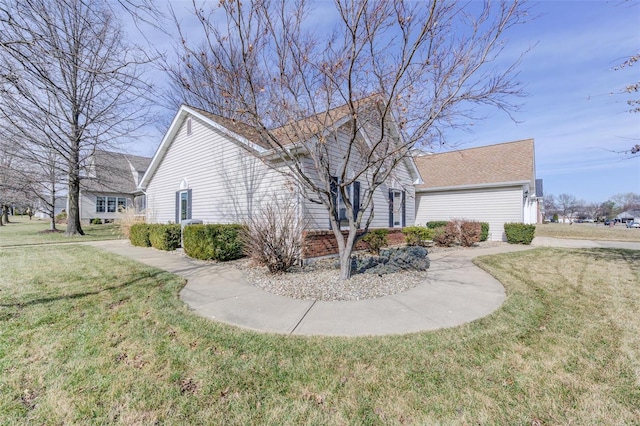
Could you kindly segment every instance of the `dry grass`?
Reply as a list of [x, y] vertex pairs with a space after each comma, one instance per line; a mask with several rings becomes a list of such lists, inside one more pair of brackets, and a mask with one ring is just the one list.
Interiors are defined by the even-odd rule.
[[176, 297], [183, 280], [143, 265], [84, 246], [58, 246], [3, 249], [0, 253], [0, 406], [1, 423], [16, 424], [286, 424], [638, 424], [640, 414], [640, 251], [537, 249], [478, 259], [478, 263], [504, 283], [509, 297], [502, 308], [487, 318], [456, 328], [427, 333], [379, 338], [312, 338], [280, 336], [248, 332], [194, 316]]
[[88, 241], [117, 239], [121, 238], [119, 227], [114, 224], [88, 225], [82, 225], [85, 236], [79, 236], [67, 237], [63, 235], [67, 225], [57, 225], [58, 232], [54, 233], [48, 232], [49, 224], [48, 220], [34, 218], [30, 221], [27, 216], [10, 216], [11, 223], [4, 226], [0, 227], [0, 247], [57, 243]]
[[640, 229], [636, 228], [628, 228], [623, 224], [618, 224], [613, 227], [605, 226], [602, 224], [578, 223], [574, 224], [548, 223], [549, 224], [536, 225], [536, 230], [535, 235], [548, 237], [561, 238], [592, 240], [629, 241], [640, 241]]

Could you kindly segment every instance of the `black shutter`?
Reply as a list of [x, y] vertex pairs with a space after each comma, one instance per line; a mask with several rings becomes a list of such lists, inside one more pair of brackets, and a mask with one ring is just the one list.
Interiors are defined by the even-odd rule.
[[[335, 212], [334, 217], [336, 217], [336, 219], [338, 214], [337, 207], [337, 178], [333, 176], [330, 176], [330, 189], [331, 203], [333, 204]], [[329, 218], [329, 229], [332, 229], [331, 221]]]
[[354, 220], [355, 220], [359, 212], [360, 206], [360, 182], [356, 180], [353, 184], [353, 198], [352, 202], [353, 210], [353, 214]]
[[175, 224], [180, 223], [180, 191], [177, 191], [175, 195], [176, 202], [175, 203]]
[[391, 190], [389, 190], [389, 227], [392, 228], [393, 226], [393, 191]]
[[187, 211], [186, 218], [188, 219], [192, 219], [192, 189], [188, 189], [187, 192]]
[[402, 191], [401, 206], [401, 215], [402, 213], [401, 220], [401, 226], [404, 227], [406, 226], [406, 191]]

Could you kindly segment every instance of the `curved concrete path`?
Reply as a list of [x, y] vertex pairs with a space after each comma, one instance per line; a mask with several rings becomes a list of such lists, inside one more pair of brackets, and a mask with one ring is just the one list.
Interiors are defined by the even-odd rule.
[[503, 245], [491, 248], [464, 250], [430, 254], [431, 265], [425, 282], [410, 290], [399, 294], [373, 299], [354, 301], [311, 301], [294, 299], [272, 294], [247, 283], [241, 271], [227, 264], [212, 264], [149, 248], [134, 247], [124, 240], [92, 242], [88, 244], [144, 263], [186, 278], [187, 284], [180, 293], [181, 299], [199, 315], [221, 322], [257, 331], [299, 335], [352, 336], [365, 336], [412, 333], [455, 326], [486, 316], [502, 305], [505, 299], [504, 288], [498, 281], [471, 262], [476, 256], [531, 249], [536, 246], [613, 247], [640, 249], [640, 243], [606, 243], [576, 243], [568, 240], [536, 239], [532, 246]]

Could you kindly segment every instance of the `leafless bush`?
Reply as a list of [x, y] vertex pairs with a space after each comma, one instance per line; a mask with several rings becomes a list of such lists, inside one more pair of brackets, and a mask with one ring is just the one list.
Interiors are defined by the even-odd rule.
[[435, 234], [433, 240], [440, 246], [449, 247], [458, 244], [464, 247], [470, 247], [475, 243], [480, 241], [481, 231], [481, 226], [479, 222], [465, 220], [463, 219], [453, 219], [448, 222], [446, 226], [435, 230]]
[[130, 235], [130, 230], [132, 225], [145, 222], [145, 218], [144, 214], [136, 213], [136, 209], [132, 207], [128, 208], [122, 208], [118, 211], [116, 222], [119, 226], [120, 232], [124, 237], [128, 239]]
[[465, 247], [470, 247], [475, 243], [480, 241], [481, 233], [481, 225], [479, 222], [471, 221], [460, 221], [460, 244]]
[[245, 223], [246, 229], [244, 239], [245, 252], [251, 259], [259, 265], [267, 267], [271, 273], [284, 273], [300, 259], [303, 242], [304, 223], [298, 215], [296, 204], [292, 200], [279, 197], [266, 204], [250, 218]]

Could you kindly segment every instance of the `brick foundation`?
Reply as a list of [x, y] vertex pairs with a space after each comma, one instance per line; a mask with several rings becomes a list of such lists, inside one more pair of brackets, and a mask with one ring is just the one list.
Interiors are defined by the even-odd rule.
[[[329, 230], [314, 230], [310, 231], [305, 231], [303, 236], [304, 240], [303, 247], [303, 259], [306, 259], [336, 254], [339, 252], [337, 243], [333, 231]], [[400, 228], [390, 228], [387, 237], [389, 245], [399, 245], [405, 242], [404, 234]], [[362, 241], [358, 241], [355, 248], [357, 250], [367, 250], [367, 244]], [[349, 234], [345, 229], [342, 233], [345, 237]]]

